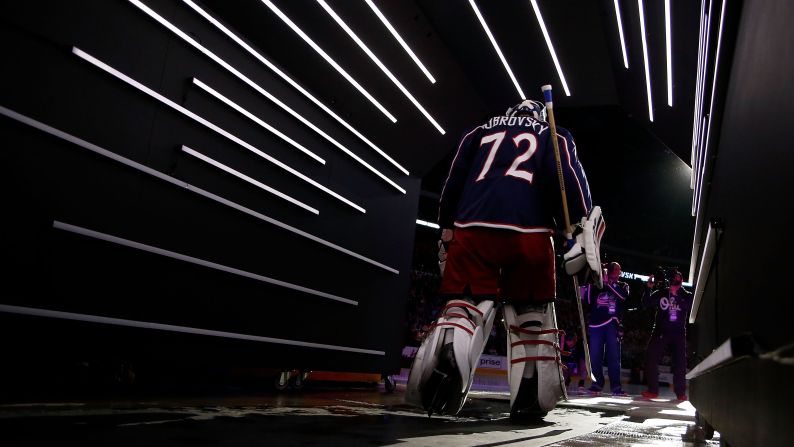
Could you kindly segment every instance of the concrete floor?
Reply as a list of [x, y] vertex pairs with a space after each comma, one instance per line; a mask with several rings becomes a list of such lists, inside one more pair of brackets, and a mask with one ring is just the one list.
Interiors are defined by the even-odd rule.
[[[0, 437], [3, 446], [32, 445], [129, 446], [153, 445], [164, 446], [205, 445], [236, 446], [240, 445], [295, 446], [327, 445], [416, 446], [586, 446], [684, 445], [680, 436], [693, 421], [694, 409], [689, 403], [659, 399], [655, 401], [627, 398], [572, 396], [568, 402], [563, 402], [540, 423], [529, 425], [510, 423], [508, 416], [508, 395], [503, 392], [472, 392], [462, 412], [457, 417], [437, 416], [429, 418], [421, 410], [403, 404], [403, 384], [392, 394], [386, 393], [382, 385], [357, 388], [308, 384], [304, 390], [277, 392], [231, 390], [206, 396], [146, 398], [96, 399], [89, 401], [14, 403], [0, 404]], [[717, 445], [716, 437], [708, 445]]]

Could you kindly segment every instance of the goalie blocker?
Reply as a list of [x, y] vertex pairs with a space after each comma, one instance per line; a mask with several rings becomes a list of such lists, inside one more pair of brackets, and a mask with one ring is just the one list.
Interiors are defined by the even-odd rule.
[[585, 277], [590, 275], [594, 284], [599, 288], [603, 288], [603, 274], [600, 257], [600, 242], [605, 230], [605, 225], [600, 206], [594, 206], [587, 217], [582, 217], [581, 222], [574, 226], [573, 244], [566, 252], [563, 257], [563, 266], [567, 274], [573, 276], [583, 272]]

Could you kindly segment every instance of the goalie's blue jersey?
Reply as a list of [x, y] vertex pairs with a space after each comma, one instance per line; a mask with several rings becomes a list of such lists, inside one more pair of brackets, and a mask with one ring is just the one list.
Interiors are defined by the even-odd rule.
[[[460, 142], [441, 195], [439, 211], [439, 223], [442, 228], [463, 227], [478, 227], [499, 228], [522, 232], [550, 232], [564, 226], [561, 196], [549, 123], [526, 116], [512, 117], [496, 116], [465, 134]], [[573, 138], [567, 130], [557, 127], [558, 140], [570, 219], [572, 224], [577, 222], [590, 211], [592, 205], [588, 182], [578, 158]]]

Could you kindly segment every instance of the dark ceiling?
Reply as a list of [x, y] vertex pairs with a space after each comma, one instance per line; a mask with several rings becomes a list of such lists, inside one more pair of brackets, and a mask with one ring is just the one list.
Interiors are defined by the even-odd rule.
[[[377, 5], [438, 81], [432, 85], [363, 1], [331, 0], [327, 2], [446, 130], [445, 136], [438, 132], [314, 0], [276, 1], [272, 2], [311, 37], [399, 120], [393, 124], [259, 0], [206, 0], [202, 3], [322, 100], [339, 112], [416, 175], [423, 176], [454, 146], [462, 131], [489, 114], [499, 112], [521, 100], [467, 0], [376, 1]], [[613, 1], [538, 0], [539, 5], [572, 95], [566, 98], [529, 0], [480, 1], [476, 2], [527, 97], [540, 97], [540, 86], [549, 82], [555, 86], [555, 103], [560, 109], [608, 105], [618, 105], [641, 126], [646, 126], [683, 160], [689, 162], [694, 81], [696, 69], [699, 3], [691, 1], [672, 1], [674, 108], [666, 105], [664, 1], [646, 1], [646, 21], [655, 114], [655, 123], [649, 123], [637, 1], [620, 1], [630, 68], [623, 67]]]
[[[672, 3], [673, 107], [667, 106], [667, 91], [664, 0], [644, 0], [655, 121], [649, 122], [638, 1], [620, 0], [620, 6], [630, 68], [624, 68], [613, 1], [537, 0], [572, 95], [566, 96], [529, 0], [480, 1], [476, 3], [527, 97], [540, 98], [540, 85], [553, 84], [559, 124], [573, 131], [597, 202], [614, 202], [618, 205], [607, 211], [614, 228], [638, 243], [624, 242], [618, 250], [636, 251], [640, 240], [644, 249], [670, 259], [688, 259], [691, 240], [688, 181], [686, 174], [656, 179], [654, 174], [689, 165], [699, 23], [699, 2], [676, 0]], [[328, 5], [341, 17], [443, 127], [445, 134], [440, 134], [324, 10], [316, 0], [276, 0], [272, 1], [398, 119], [394, 124], [327, 63], [260, 0], [202, 0], [205, 7], [410, 171], [412, 176], [422, 177], [426, 200], [439, 191], [450, 156], [464, 130], [520, 101], [519, 95], [467, 0], [373, 1], [438, 81], [431, 84], [363, 0], [327, 0]], [[655, 194], [653, 211], [619, 205], [624, 192], [647, 204]], [[657, 190], [640, 188], [620, 176], [630, 170], [645, 180], [654, 178]], [[664, 227], [653, 227], [657, 221], [684, 227], [671, 243]], [[434, 221], [430, 205], [420, 203], [420, 216]], [[639, 237], [638, 224], [658, 237]], [[652, 215], [661, 208], [669, 208], [667, 215]], [[177, 1], [174, 10], [186, 8]], [[602, 115], [597, 119], [588, 119], [588, 115]]]

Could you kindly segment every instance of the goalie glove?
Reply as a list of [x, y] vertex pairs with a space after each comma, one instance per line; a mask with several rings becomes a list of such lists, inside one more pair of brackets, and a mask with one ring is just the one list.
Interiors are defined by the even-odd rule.
[[581, 222], [577, 224], [572, 238], [566, 242], [566, 251], [563, 257], [563, 265], [567, 274], [573, 276], [589, 268], [594, 284], [599, 288], [603, 287], [603, 275], [600, 258], [600, 242], [605, 229], [605, 225], [600, 206], [595, 206], [590, 212], [588, 216], [582, 218]]

